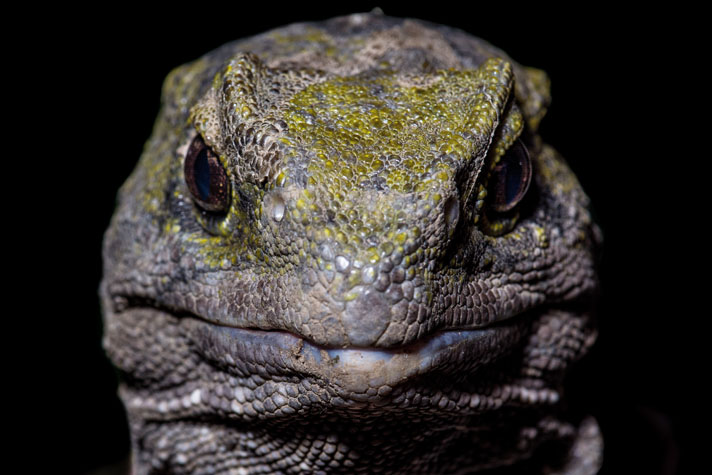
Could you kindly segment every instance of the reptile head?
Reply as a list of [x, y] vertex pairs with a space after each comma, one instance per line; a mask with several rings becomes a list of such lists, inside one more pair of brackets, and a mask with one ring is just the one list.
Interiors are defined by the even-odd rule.
[[[248, 429], [269, 435], [271, 424], [292, 435], [308, 417], [401, 420], [403, 427], [433, 423], [442, 429], [487, 417], [496, 408], [556, 406], [564, 369], [594, 341], [586, 309], [595, 285], [592, 252], [594, 237], [587, 199], [565, 162], [536, 135], [549, 98], [544, 73], [518, 66], [497, 50], [455, 31], [448, 36], [415, 23], [377, 23], [365, 32], [343, 19], [323, 28], [298, 25], [230, 45], [172, 73], [164, 88], [163, 109], [137, 168], [121, 190], [118, 209], [105, 239], [105, 276], [102, 286], [106, 317], [106, 349], [126, 378], [122, 393], [130, 416], [138, 463], [184, 468], [223, 444], [241, 444]], [[507, 428], [501, 449], [457, 459], [485, 465], [522, 458], [566, 424], [539, 426], [540, 419], [523, 410], [522, 421]], [[454, 446], [443, 444], [426, 464], [395, 451], [394, 465], [426, 470]], [[183, 428], [196, 446], [178, 450], [176, 428]], [[345, 452], [360, 455], [370, 452], [340, 435]], [[452, 40], [472, 42], [472, 57], [461, 56]], [[539, 431], [522, 447], [523, 430]], [[158, 456], [159, 440], [170, 447], [163, 459]], [[503, 429], [493, 423], [482, 431], [500, 434]], [[341, 432], [337, 421], [324, 437]], [[251, 465], [235, 452], [236, 465]], [[418, 443], [400, 452], [416, 452]]]

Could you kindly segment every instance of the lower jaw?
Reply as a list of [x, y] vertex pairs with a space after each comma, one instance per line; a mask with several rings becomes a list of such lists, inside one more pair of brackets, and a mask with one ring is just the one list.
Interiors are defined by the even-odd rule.
[[[127, 336], [140, 338], [170, 328], [168, 348], [186, 352], [169, 359], [176, 367], [153, 369], [151, 375], [173, 375], [189, 357], [198, 359], [189, 378], [181, 372], [180, 386], [165, 385], [151, 386], [149, 380], [128, 379], [121, 392], [131, 420], [137, 473], [165, 470], [171, 473], [198, 473], [239, 467], [238, 473], [291, 471], [353, 471], [381, 466], [392, 472], [449, 472], [448, 468], [485, 467], [527, 457], [547, 436], [538, 425], [543, 420], [548, 428], [566, 427], [551, 416], [560, 395], [547, 387], [558, 387], [558, 383], [522, 381], [522, 354], [530, 327], [540, 316], [527, 314], [489, 329], [441, 332], [419, 343], [397, 349], [325, 348], [286, 332], [245, 330], [215, 325], [193, 318], [180, 318], [163, 311], [149, 308], [112, 315], [116, 327], [142, 329]], [[143, 360], [137, 356], [127, 371]], [[127, 344], [130, 340], [117, 340], [114, 344]], [[148, 340], [139, 348], [146, 348], [153, 340]], [[278, 408], [268, 407], [269, 400]]]
[[[122, 395], [131, 419], [138, 474], [155, 469], [176, 473], [196, 473], [241, 468], [238, 473], [294, 471], [348, 471], [372, 469], [375, 463], [390, 472], [417, 473], [449, 472], [460, 467], [489, 467], [499, 463], [526, 458], [540, 440], [528, 440], [532, 445], [522, 448], [523, 438], [535, 432], [533, 428], [558, 400], [558, 393], [518, 388], [514, 382], [520, 371], [517, 350], [521, 337], [527, 335], [531, 318], [517, 318], [500, 326], [479, 330], [441, 332], [417, 344], [390, 350], [355, 348], [324, 348], [286, 332], [245, 330], [214, 325], [197, 319], [176, 317], [165, 312], [145, 310], [152, 324], [164, 329], [167, 325], [159, 319], [170, 319], [184, 345], [199, 355], [202, 366], [195, 369], [202, 379], [159, 391], [124, 385]], [[269, 408], [268, 401], [274, 402], [277, 408]]]
[[[334, 348], [322, 347], [288, 332], [239, 329], [212, 324], [196, 318], [178, 317], [158, 309], [138, 308], [112, 316], [113, 328], [126, 328], [130, 337], [121, 339], [117, 330], [109, 331], [109, 347], [122, 347], [127, 349], [111, 359], [130, 376], [123, 385], [122, 396], [128, 411], [140, 420], [175, 421], [191, 419], [208, 419], [215, 422], [290, 421], [298, 414], [309, 415], [325, 413], [346, 414], [356, 410], [359, 415], [401, 413], [455, 416], [479, 414], [525, 398], [527, 403], [550, 405], [558, 400], [558, 393], [545, 384], [538, 390], [524, 390], [518, 381], [521, 375], [520, 340], [529, 333], [532, 315], [523, 315], [495, 327], [477, 330], [442, 331], [418, 343], [394, 349]], [[136, 345], [134, 336], [150, 335], [167, 327], [174, 330], [163, 334], [166, 356], [148, 366], [137, 351], [146, 351], [153, 339]]]

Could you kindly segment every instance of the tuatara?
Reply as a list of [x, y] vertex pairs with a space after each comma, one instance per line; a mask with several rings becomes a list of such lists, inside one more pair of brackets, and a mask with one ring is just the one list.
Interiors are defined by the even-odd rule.
[[548, 79], [543, 71], [518, 65], [502, 51], [459, 30], [420, 21], [396, 19], [374, 13], [347, 16], [320, 23], [295, 24], [226, 45], [172, 72], [164, 83], [161, 112], [138, 166], [119, 193], [118, 207], [105, 237], [103, 295], [106, 351], [122, 375], [121, 395], [130, 419], [134, 473], [397, 472], [449, 473], [516, 469], [531, 473], [594, 473], [601, 462], [602, 442], [594, 419], [570, 420], [563, 403], [563, 379], [568, 369], [595, 341], [591, 309], [596, 290], [595, 253], [600, 237], [587, 208], [589, 200], [562, 158], [536, 132], [550, 101]]

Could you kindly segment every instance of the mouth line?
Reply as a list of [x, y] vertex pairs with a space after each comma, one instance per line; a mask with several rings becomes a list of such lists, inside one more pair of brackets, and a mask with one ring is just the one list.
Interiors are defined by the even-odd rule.
[[[288, 330], [244, 328], [217, 323], [185, 310], [158, 305], [146, 299], [123, 300], [122, 308], [113, 307], [113, 311], [129, 325], [135, 325], [136, 319], [174, 319], [178, 337], [184, 339], [191, 351], [207, 365], [236, 378], [279, 382], [287, 392], [292, 385], [305, 381], [323, 388], [338, 401], [351, 401], [347, 404], [367, 404], [376, 397], [385, 397], [396, 388], [433, 384], [441, 378], [448, 380], [454, 375], [460, 378], [470, 375], [490, 366], [517, 349], [531, 324], [544, 309], [537, 307], [483, 328], [444, 328], [411, 343], [395, 347], [337, 347], [320, 344]], [[141, 410], [152, 411], [150, 407], [143, 405]]]
[[359, 392], [386, 385], [394, 386], [416, 377], [436, 371], [474, 371], [508, 353], [519, 342], [534, 314], [540, 312], [539, 306], [481, 328], [443, 328], [417, 341], [400, 346], [388, 347], [328, 346], [315, 342], [304, 336], [282, 329], [265, 329], [234, 326], [216, 322], [184, 310], [158, 305], [153, 301], [130, 299], [123, 302], [128, 304], [114, 311], [118, 313], [149, 309], [171, 315], [180, 320], [190, 338], [197, 342], [197, 349], [204, 357], [223, 366], [268, 365], [283, 374], [300, 374], [325, 379], [350, 392]]
[[213, 326], [215, 330], [229, 338], [244, 341], [249, 340], [283, 350], [294, 350], [295, 346], [299, 348], [298, 353], [301, 357], [306, 357], [314, 360], [319, 363], [327, 363], [336, 367], [349, 367], [388, 361], [394, 358], [420, 358], [459, 344], [465, 341], [482, 338], [497, 331], [492, 327], [473, 329], [453, 329], [441, 330], [421, 340], [406, 345], [388, 348], [349, 346], [343, 347], [332, 347], [318, 344], [306, 338], [291, 332], [282, 330], [267, 330], [235, 327], [212, 323], [201, 320], [207, 324]]
[[273, 367], [280, 367], [294, 373], [313, 376], [324, 380], [350, 393], [361, 393], [373, 388], [396, 386], [421, 375], [430, 374], [434, 371], [474, 371], [509, 352], [519, 341], [527, 322], [525, 318], [508, 319], [505, 324], [479, 329], [450, 329], [437, 332], [421, 340], [401, 347], [389, 348], [350, 347], [340, 348], [322, 346], [291, 332], [248, 329], [218, 325], [195, 319], [186, 322], [212, 355], [227, 355], [222, 357], [238, 364], [249, 363], [268, 364]]
[[143, 308], [155, 310], [169, 314], [181, 320], [191, 320], [211, 326], [236, 338], [246, 337], [263, 338], [267, 340], [281, 339], [285, 342], [304, 344], [318, 352], [326, 351], [330, 355], [339, 356], [345, 352], [379, 353], [386, 354], [412, 354], [424, 351], [437, 349], [478, 335], [484, 335], [504, 327], [511, 326], [514, 322], [526, 319], [531, 315], [541, 310], [540, 306], [527, 309], [519, 313], [503, 319], [496, 319], [490, 323], [479, 327], [471, 326], [441, 328], [420, 339], [407, 343], [390, 347], [385, 347], [350, 345], [341, 347], [319, 343], [304, 335], [288, 330], [280, 328], [263, 328], [251, 326], [240, 326], [207, 318], [186, 309], [163, 304], [151, 298], [124, 296], [119, 296], [118, 303], [114, 298], [115, 305], [114, 312], [120, 313]]

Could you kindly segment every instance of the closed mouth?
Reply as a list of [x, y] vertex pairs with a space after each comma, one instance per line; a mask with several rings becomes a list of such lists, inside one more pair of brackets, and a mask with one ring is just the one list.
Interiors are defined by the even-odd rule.
[[[213, 417], [217, 411], [232, 411], [235, 418], [243, 413], [250, 417], [281, 418], [299, 410], [323, 411], [323, 405], [348, 411], [371, 405], [395, 408], [408, 403], [401, 400], [414, 388], [431, 388], [435, 391], [444, 381], [480, 381], [470, 377], [513, 353], [528, 333], [531, 323], [548, 310], [539, 307], [483, 328], [471, 329], [443, 329], [412, 343], [390, 348], [348, 346], [342, 347], [325, 346], [289, 331], [234, 327], [209, 321], [197, 315], [136, 300], [122, 309], [115, 308], [113, 317], [123, 328], [142, 328], [141, 321], [154, 320], [154, 325], [169, 327], [172, 340], [169, 347], [180, 351], [169, 360], [197, 357], [214, 370], [206, 368], [187, 382], [174, 386], [160, 367], [155, 374], [165, 382], [148, 392], [134, 382], [123, 387], [122, 396], [130, 410], [141, 412], [147, 420], [174, 420], [196, 417]], [[243, 392], [260, 401], [276, 390], [277, 398], [298, 402], [298, 407], [259, 412], [261, 405], [241, 400]], [[240, 384], [230, 383], [230, 393], [235, 392], [238, 401], [229, 400], [227, 409], [221, 405], [224, 381], [232, 378]], [[468, 386], [461, 390], [475, 398], [477, 388]], [[432, 405], [439, 401], [433, 396]], [[260, 390], [266, 394], [256, 396]], [[169, 366], [173, 372], [177, 366]]]
[[231, 361], [238, 365], [253, 363], [289, 370], [287, 372], [323, 378], [350, 392], [360, 392], [370, 387], [394, 386], [413, 378], [439, 370], [444, 372], [457, 371], [471, 371], [498, 358], [510, 350], [519, 340], [529, 320], [524, 314], [485, 328], [441, 330], [423, 339], [403, 346], [390, 348], [348, 347], [339, 348], [323, 346], [288, 331], [239, 328], [212, 323], [199, 318], [189, 318], [184, 323], [190, 326], [190, 331], [208, 350], [206, 356], [212, 359], [218, 359], [223, 366]]
[[414, 370], [425, 367], [443, 353], [452, 351], [463, 346], [479, 343], [486, 344], [487, 340], [506, 327], [453, 330], [446, 330], [438, 332], [423, 340], [400, 347], [386, 349], [382, 348], [355, 347], [333, 348], [322, 346], [289, 332], [238, 328], [211, 324], [217, 333], [231, 339], [242, 341], [254, 345], [263, 345], [279, 350], [288, 350], [296, 356], [313, 361], [318, 364], [327, 364], [333, 367], [351, 371], [360, 371], [369, 372], [377, 366], [407, 364]]
[[532, 309], [481, 328], [442, 329], [415, 342], [390, 348], [349, 346], [345, 347], [326, 346], [286, 330], [235, 327], [212, 321], [195, 314], [165, 307], [150, 301], [128, 299], [128, 305], [116, 310], [119, 314], [145, 309], [160, 312], [178, 319], [186, 337], [194, 342], [194, 349], [206, 359], [230, 372], [249, 373], [248, 366], [257, 367], [269, 366], [284, 376], [309, 376], [328, 381], [350, 392], [360, 392], [370, 387], [394, 386], [422, 375], [434, 372], [472, 372], [506, 354], [518, 343], [534, 313], [540, 313], [540, 309]]

